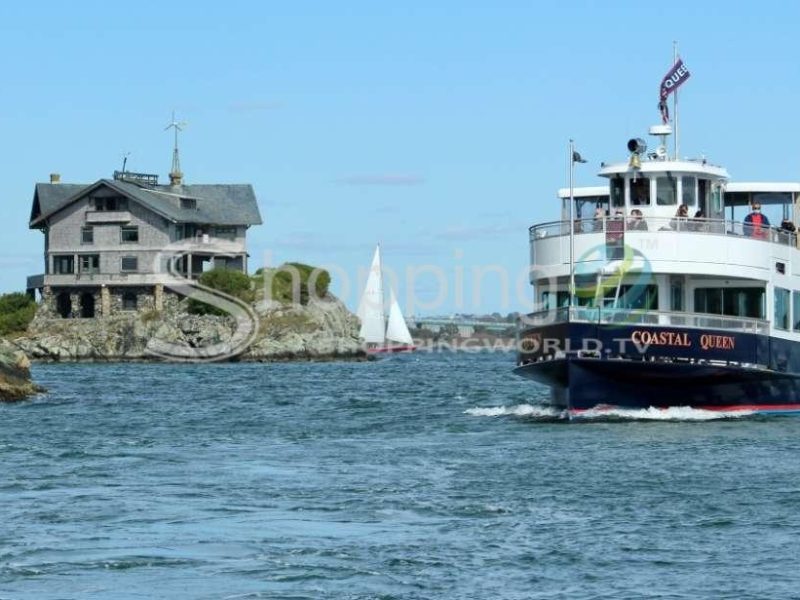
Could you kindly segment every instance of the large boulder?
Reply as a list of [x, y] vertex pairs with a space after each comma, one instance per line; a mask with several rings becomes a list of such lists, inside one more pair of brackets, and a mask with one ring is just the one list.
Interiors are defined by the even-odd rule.
[[14, 401], [21, 400], [45, 390], [33, 383], [30, 378], [30, 363], [25, 354], [16, 350], [5, 340], [0, 340], [0, 401]]

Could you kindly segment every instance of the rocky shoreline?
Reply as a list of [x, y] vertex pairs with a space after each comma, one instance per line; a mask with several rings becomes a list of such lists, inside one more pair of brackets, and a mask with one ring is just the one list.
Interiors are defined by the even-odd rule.
[[45, 390], [30, 381], [30, 363], [25, 354], [14, 349], [13, 345], [0, 338], [0, 401], [8, 402], [22, 400], [30, 396]]
[[169, 361], [170, 357], [153, 353], [154, 343], [165, 344], [186, 354], [182, 360], [207, 359], [204, 349], [213, 348], [219, 353], [213, 360], [226, 360], [272, 362], [296, 360], [362, 360], [367, 358], [358, 340], [358, 319], [333, 295], [329, 294], [321, 299], [313, 299], [306, 304], [285, 304], [273, 301], [262, 302], [254, 306], [254, 336], [240, 349], [236, 348], [237, 320], [229, 316], [188, 314], [185, 301], [176, 303], [161, 311], [135, 312], [91, 319], [62, 319], [38, 314], [24, 334], [8, 341], [32, 361], [49, 362]]

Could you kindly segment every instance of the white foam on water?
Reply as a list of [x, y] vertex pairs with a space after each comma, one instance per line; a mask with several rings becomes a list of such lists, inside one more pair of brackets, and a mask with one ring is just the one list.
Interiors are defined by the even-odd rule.
[[665, 408], [649, 407], [645, 409], [630, 409], [613, 406], [602, 406], [571, 414], [573, 419], [608, 419], [662, 421], [706, 421], [739, 418], [753, 415], [757, 411], [749, 410], [737, 410], [723, 411], [699, 409], [686, 406], [678, 406]]
[[735, 410], [723, 411], [699, 409], [686, 406], [680, 406], [664, 408], [650, 407], [643, 409], [631, 409], [608, 405], [599, 406], [585, 411], [574, 412], [570, 415], [563, 409], [545, 405], [519, 404], [510, 406], [476, 407], [465, 410], [464, 414], [479, 417], [496, 417], [507, 416], [542, 420], [565, 419], [569, 416], [574, 420], [674, 421], [708, 421], [740, 418], [750, 416], [758, 412], [753, 410]]
[[487, 417], [510, 416], [532, 418], [566, 418], [564, 411], [555, 407], [540, 405], [520, 404], [507, 407], [506, 406], [486, 407], [477, 407], [465, 410], [464, 413], [473, 416]]

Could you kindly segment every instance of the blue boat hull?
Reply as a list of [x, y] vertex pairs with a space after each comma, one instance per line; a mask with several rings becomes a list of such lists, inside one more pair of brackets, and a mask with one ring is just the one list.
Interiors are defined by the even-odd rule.
[[706, 410], [731, 411], [735, 410], [795, 412], [800, 410], [800, 376], [759, 369], [746, 369], [738, 367], [673, 363], [658, 363], [630, 360], [608, 360], [573, 358], [562, 358], [545, 362], [522, 365], [515, 370], [516, 374], [550, 385], [553, 405], [572, 412], [578, 412], [608, 406], [630, 409], [665, 408], [684, 406]]
[[583, 323], [560, 323], [541, 327], [532, 327], [521, 331], [517, 374], [550, 386], [553, 405], [574, 413], [609, 406], [632, 409], [684, 407], [722, 411], [744, 410], [749, 411], [800, 412], [800, 346], [795, 342], [752, 333], [636, 325], [603, 325]]

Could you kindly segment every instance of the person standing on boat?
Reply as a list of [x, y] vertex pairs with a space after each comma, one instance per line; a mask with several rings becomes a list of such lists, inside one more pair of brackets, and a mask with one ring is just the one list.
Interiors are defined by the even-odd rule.
[[752, 204], [752, 212], [745, 217], [744, 224], [744, 233], [754, 238], [763, 239], [768, 238], [770, 224], [767, 217], [761, 213], [761, 207], [760, 203], [756, 202]]
[[671, 219], [670, 223], [670, 227], [674, 230], [679, 231], [686, 230], [686, 226], [688, 219], [688, 206], [685, 204], [681, 204], [678, 208], [675, 216]]
[[627, 225], [627, 230], [642, 231], [647, 231], [648, 229], [646, 221], [644, 221], [642, 211], [638, 209], [632, 209], [631, 211], [630, 218]]
[[624, 232], [625, 226], [624, 213], [620, 210], [616, 210], [614, 216], [607, 221], [606, 228], [606, 250], [607, 260], [621, 260], [624, 256]]
[[604, 229], [604, 224], [606, 213], [602, 207], [599, 205], [595, 208], [594, 219], [594, 232], [602, 232]]

